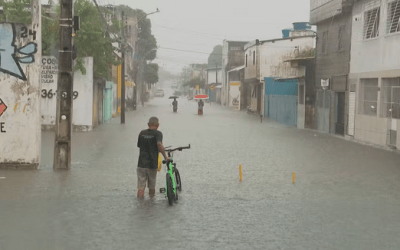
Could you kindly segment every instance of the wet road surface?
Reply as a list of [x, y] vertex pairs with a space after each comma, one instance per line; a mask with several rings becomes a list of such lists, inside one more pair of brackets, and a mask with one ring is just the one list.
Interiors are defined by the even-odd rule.
[[[156, 98], [136, 111], [126, 113], [126, 125], [120, 125], [118, 117], [90, 132], [73, 134], [73, 163], [70, 171], [52, 171], [54, 136], [53, 132], [43, 132], [42, 163], [39, 171], [0, 171], [0, 249], [69, 249], [109, 250], [115, 249], [400, 249], [400, 154], [363, 145], [330, 136], [284, 126], [267, 119], [261, 123], [257, 117], [213, 104], [205, 104], [203, 116], [197, 116], [197, 104], [184, 98], [179, 99], [178, 113], [173, 113], [171, 103], [167, 95], [163, 98]], [[160, 120], [160, 129], [164, 136], [164, 146], [187, 146], [190, 142], [192, 149], [175, 153], [174, 158], [181, 173], [183, 189], [176, 204], [170, 207], [163, 194], [157, 193], [155, 200], [150, 200], [147, 193], [144, 202], [136, 199], [137, 185], [136, 168], [138, 153], [136, 145], [138, 133], [145, 128], [150, 116], [157, 116]], [[165, 184], [165, 169], [157, 176], [157, 190]], [[239, 182], [238, 164], [243, 164], [243, 182]], [[292, 183], [292, 172], [296, 172], [296, 184]]]

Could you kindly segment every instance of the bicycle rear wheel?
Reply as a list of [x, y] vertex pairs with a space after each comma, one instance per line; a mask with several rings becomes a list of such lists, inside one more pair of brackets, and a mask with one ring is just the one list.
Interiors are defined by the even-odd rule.
[[175, 168], [175, 172], [176, 188], [177, 190], [182, 191], [182, 184], [180, 174], [177, 168]]
[[167, 174], [166, 178], [167, 182], [167, 196], [169, 204], [170, 205], [172, 205], [175, 199], [175, 195], [173, 189], [173, 185], [172, 180], [168, 173]]

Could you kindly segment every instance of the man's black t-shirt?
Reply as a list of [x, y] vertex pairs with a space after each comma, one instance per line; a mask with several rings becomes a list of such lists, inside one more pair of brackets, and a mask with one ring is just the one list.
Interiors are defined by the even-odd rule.
[[159, 152], [157, 144], [158, 142], [162, 142], [163, 136], [161, 132], [157, 130], [153, 129], [148, 129], [141, 131], [139, 135], [137, 145], [140, 149], [140, 154], [138, 162], [138, 167], [142, 168], [157, 169], [158, 165], [158, 156]]

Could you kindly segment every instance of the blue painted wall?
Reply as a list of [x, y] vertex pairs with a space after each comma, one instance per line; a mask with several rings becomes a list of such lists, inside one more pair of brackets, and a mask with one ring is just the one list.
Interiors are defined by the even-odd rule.
[[297, 96], [298, 94], [298, 81], [297, 79], [281, 81], [275, 81], [274, 78], [266, 78], [268, 77], [264, 78], [265, 82], [265, 95], [293, 95]]
[[290, 126], [297, 126], [297, 109], [298, 79], [281, 81], [276, 81], [272, 78], [265, 78], [265, 110], [264, 115], [280, 123]]

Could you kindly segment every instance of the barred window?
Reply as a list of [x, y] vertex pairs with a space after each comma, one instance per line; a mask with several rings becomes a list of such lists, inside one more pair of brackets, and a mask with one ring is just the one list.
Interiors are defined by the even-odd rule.
[[378, 84], [378, 79], [376, 78], [372, 78], [370, 79], [360, 79], [359, 100], [359, 114], [374, 116], [378, 115], [377, 114], [377, 110], [378, 92], [379, 91]]
[[364, 39], [368, 39], [373, 38], [379, 36], [379, 27], [380, 11], [380, 7], [378, 7], [364, 12], [364, 30], [363, 35]]
[[381, 103], [381, 115], [379, 116], [386, 118], [393, 118], [400, 119], [400, 78], [383, 78], [382, 80]]
[[387, 27], [387, 33], [392, 33], [399, 32], [400, 30], [400, 0], [394, 0], [396, 1], [389, 2], [388, 4], [388, 8]]

